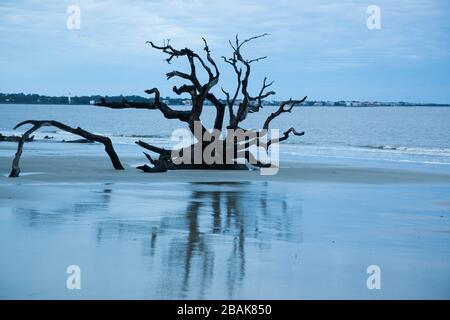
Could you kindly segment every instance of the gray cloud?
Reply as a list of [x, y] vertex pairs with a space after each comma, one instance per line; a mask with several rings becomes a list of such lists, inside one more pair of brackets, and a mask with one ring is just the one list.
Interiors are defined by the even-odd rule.
[[[200, 0], [171, 0], [91, 1], [87, 0], [55, 1], [18, 0], [0, 2], [0, 44], [2, 48], [0, 55], [1, 68], [16, 79], [19, 73], [30, 72], [30, 78], [36, 78], [37, 74], [46, 71], [59, 77], [71, 67], [91, 70], [90, 77], [106, 84], [97, 87], [93, 79], [89, 87], [104, 90], [107, 84], [112, 85], [108, 78], [146, 68], [124, 90], [128, 90], [146, 75], [147, 83], [163, 81], [163, 68], [167, 68], [158, 52], [149, 49], [145, 44], [146, 40], [161, 41], [169, 38], [175, 46], [187, 46], [202, 50], [201, 36], [207, 37], [214, 54], [218, 57], [229, 52], [227, 41], [237, 33], [244, 37], [266, 32], [272, 33], [270, 39], [253, 44], [247, 51], [249, 56], [270, 55], [271, 61], [262, 63], [256, 77], [265, 74], [284, 75], [276, 81], [281, 84], [283, 97], [296, 85], [302, 85], [304, 80], [291, 81], [300, 71], [313, 79], [313, 72], [334, 72], [359, 73], [364, 68], [378, 64], [387, 67], [401, 63], [448, 59], [450, 49], [448, 16], [450, 9], [448, 0], [425, 1], [421, 0], [373, 1], [382, 9], [382, 31], [369, 31], [366, 27], [366, 9], [370, 2], [358, 0], [334, 1], [324, 0], [280, 1], [252, 0], [247, 1], [229, 0], [204, 1]], [[70, 3], [81, 7], [82, 26], [80, 31], [67, 31], [65, 23], [67, 17], [66, 8]], [[13, 87], [0, 81], [1, 86]], [[73, 71], [76, 80], [80, 75]]]

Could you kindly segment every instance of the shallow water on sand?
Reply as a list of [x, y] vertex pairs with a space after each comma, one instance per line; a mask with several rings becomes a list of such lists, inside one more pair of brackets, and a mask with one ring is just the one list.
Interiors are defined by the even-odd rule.
[[[329, 107], [300, 107], [288, 115], [281, 116], [271, 124], [271, 128], [284, 131], [293, 126], [299, 131], [306, 131], [303, 137], [293, 137], [282, 143], [281, 153], [284, 160], [295, 161], [305, 156], [367, 160], [374, 160], [421, 163], [444, 166], [444, 170], [450, 171], [450, 107], [386, 107], [364, 108]], [[178, 143], [170, 139], [174, 129], [187, 128], [178, 121], [166, 120], [160, 113], [147, 110], [116, 110], [92, 106], [60, 105], [0, 105], [0, 133], [7, 135], [18, 134], [24, 131], [25, 127], [13, 130], [16, 124], [27, 119], [54, 119], [75, 127], [80, 126], [89, 131], [106, 135], [112, 138], [120, 155], [129, 154], [140, 154], [142, 150], [133, 144], [140, 139], [159, 146], [168, 147]], [[36, 152], [60, 152], [60, 141], [80, 138], [50, 127], [40, 129], [35, 135], [36, 141], [29, 145], [36, 145]], [[266, 106], [262, 112], [253, 113], [244, 121], [243, 128], [259, 128], [275, 107]], [[214, 122], [215, 110], [206, 107], [201, 115], [206, 127], [211, 128]], [[72, 152], [78, 154], [83, 151], [83, 147], [71, 144]], [[172, 106], [176, 109], [185, 109], [185, 106]], [[99, 155], [103, 148], [97, 148]], [[53, 139], [43, 139], [46, 135]]]
[[[240, 182], [132, 184], [32, 184], [0, 185], [0, 298], [146, 298], [150, 299], [281, 298], [450, 298], [450, 188], [446, 186], [370, 185], [244, 181]], [[81, 290], [67, 290], [66, 285], [66, 267], [77, 264], [81, 269]], [[382, 269], [381, 290], [367, 290], [367, 266], [376, 264]]]

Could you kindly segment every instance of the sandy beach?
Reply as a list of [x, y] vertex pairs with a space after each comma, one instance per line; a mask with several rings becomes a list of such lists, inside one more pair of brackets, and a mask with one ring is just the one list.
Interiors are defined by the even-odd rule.
[[[123, 171], [113, 170], [107, 156], [34, 155], [24, 154], [21, 162], [22, 177], [8, 178], [12, 157], [0, 156], [0, 298], [41, 298], [74, 299], [78, 298], [211, 299], [260, 298], [279, 299], [346, 298], [359, 299], [450, 298], [450, 174], [440, 172], [348, 165], [337, 165], [305, 162], [283, 162], [277, 176], [261, 176], [258, 171], [175, 171], [148, 175], [132, 167], [145, 161], [141, 157], [121, 159], [127, 168]], [[82, 290], [66, 290], [67, 265], [78, 265], [82, 273]], [[382, 290], [369, 290], [366, 285], [368, 265], [379, 265], [382, 272]], [[3, 155], [15, 151], [11, 143], [2, 147]]]
[[15, 144], [10, 143], [6, 146], [1, 146], [0, 166], [1, 170], [0, 183], [4, 184], [25, 183], [100, 183], [134, 183], [197, 182], [234, 181], [276, 181], [297, 183], [301, 182], [381, 184], [445, 184], [450, 185], [450, 173], [387, 168], [373, 167], [369, 165], [352, 165], [316, 163], [305, 160], [301, 162], [282, 161], [278, 172], [274, 175], [261, 175], [258, 170], [251, 171], [189, 170], [170, 171], [165, 173], [143, 174], [143, 172], [134, 168], [138, 165], [149, 163], [143, 156], [122, 156], [121, 158], [126, 170], [114, 170], [109, 159], [106, 155], [101, 155], [103, 151], [100, 145], [96, 146], [96, 155], [77, 155], [57, 154], [56, 150], [46, 155], [32, 155], [40, 148], [33, 146], [31, 155], [26, 153], [20, 161], [20, 165], [22, 169], [20, 179], [9, 179], [8, 176], [15, 151]]

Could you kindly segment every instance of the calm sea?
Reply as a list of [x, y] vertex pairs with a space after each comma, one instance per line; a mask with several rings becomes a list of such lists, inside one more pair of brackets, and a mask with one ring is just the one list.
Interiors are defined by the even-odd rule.
[[[312, 157], [318, 157], [332, 161], [352, 161], [371, 160], [402, 163], [426, 164], [447, 167], [450, 163], [450, 108], [424, 107], [386, 107], [364, 108], [320, 107], [298, 107], [291, 113], [284, 114], [272, 122], [272, 128], [277, 128], [283, 131], [293, 126], [299, 130], [303, 130], [307, 133], [301, 137], [291, 137], [281, 148], [281, 159], [308, 161]], [[148, 110], [114, 110], [92, 106], [14, 105], [0, 105], [0, 133], [5, 134], [20, 134], [23, 130], [13, 131], [13, 127], [19, 122], [28, 119], [53, 119], [94, 132], [111, 136], [122, 152], [140, 152], [139, 148], [133, 144], [135, 140], [142, 139], [156, 145], [169, 146], [175, 143], [170, 138], [173, 130], [185, 127], [182, 123], [176, 120], [167, 120], [158, 111]], [[33, 144], [33, 150], [54, 151], [55, 142], [74, 138], [54, 128], [43, 128], [36, 135], [37, 142]], [[250, 114], [243, 127], [259, 128], [267, 116], [276, 107], [265, 107], [259, 114]], [[207, 127], [211, 127], [214, 117], [214, 109], [210, 106], [211, 110], [206, 109], [204, 119]], [[85, 146], [78, 146], [73, 150], [80, 151], [91, 150]], [[54, 137], [50, 140], [42, 140], [45, 135]], [[104, 152], [98, 148], [92, 148], [99, 152]]]

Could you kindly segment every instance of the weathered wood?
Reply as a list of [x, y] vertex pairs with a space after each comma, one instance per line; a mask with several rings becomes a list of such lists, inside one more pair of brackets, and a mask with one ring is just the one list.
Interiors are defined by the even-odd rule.
[[124, 168], [121, 163], [117, 154], [114, 149], [110, 138], [104, 136], [93, 134], [79, 127], [75, 128], [70, 127], [60, 122], [52, 120], [28, 120], [20, 123], [16, 125], [14, 129], [16, 129], [26, 124], [31, 124], [32, 127], [24, 133], [18, 142], [17, 152], [16, 153], [12, 164], [12, 168], [9, 177], [18, 177], [20, 173], [19, 161], [22, 154], [25, 141], [29, 138], [30, 134], [34, 132], [43, 126], [53, 126], [67, 132], [77, 135], [81, 136], [87, 140], [99, 142], [103, 144], [106, 152], [110, 158], [114, 168], [117, 170], [123, 170]]
[[[230, 58], [222, 57], [225, 63], [231, 65], [236, 76], [237, 84], [235, 89], [228, 91], [222, 88], [222, 91], [225, 95], [225, 100], [218, 99], [211, 89], [218, 84], [220, 73], [206, 40], [203, 39], [206, 58], [202, 58], [199, 54], [188, 48], [176, 49], [168, 41], [159, 46], [152, 42], [148, 42], [154, 49], [159, 50], [168, 56], [166, 61], [169, 65], [174, 59], [183, 58], [189, 63], [190, 71], [186, 72], [175, 70], [166, 73], [167, 79], [177, 78], [189, 82], [178, 86], [174, 86], [173, 90], [177, 95], [188, 94], [191, 98], [190, 110], [176, 110], [171, 108], [160, 99], [160, 91], [156, 88], [144, 91], [149, 94], [154, 94], [154, 101], [144, 102], [123, 101], [119, 102], [109, 102], [103, 99], [96, 105], [116, 109], [130, 108], [158, 110], [168, 119], [177, 119], [187, 124], [191, 132], [199, 142], [204, 136], [210, 134], [201, 121], [202, 112], [208, 100], [216, 109], [213, 129], [223, 132], [225, 112], [229, 112], [229, 121], [226, 129], [240, 129], [247, 133], [256, 131], [241, 128], [241, 124], [249, 114], [259, 112], [263, 107], [263, 100], [275, 94], [275, 91], [267, 91], [274, 84], [264, 79], [261, 90], [253, 97], [249, 92], [249, 85], [252, 64], [268, 58], [264, 56], [250, 59], [244, 58], [242, 48], [251, 41], [265, 37], [270, 34], [265, 33], [241, 41], [238, 36], [230, 44], [233, 53]], [[270, 114], [262, 125], [264, 133], [243, 142], [234, 142], [234, 149], [240, 151], [240, 157], [258, 167], [269, 167], [271, 163], [262, 163], [247, 149], [252, 146], [262, 147], [267, 150], [271, 145], [288, 139], [291, 133], [299, 137], [305, 132], [298, 132], [293, 128], [288, 129], [281, 137], [264, 142], [261, 138], [266, 137], [269, 126], [273, 120], [282, 114], [293, 110], [294, 106], [306, 101], [307, 96], [300, 100], [291, 99], [281, 102], [279, 108], [274, 112]], [[177, 164], [176, 158], [172, 158], [173, 153], [169, 150], [157, 147], [142, 141], [137, 141], [136, 144], [152, 152], [159, 154], [159, 159], [155, 160], [145, 153], [147, 158], [153, 166], [144, 165], [137, 168], [146, 172], [164, 172], [168, 170], [190, 169], [247, 170], [247, 166], [237, 162], [229, 164], [224, 161], [220, 164], [210, 164], [206, 163], [194, 164]], [[194, 148], [199, 147], [198, 142], [181, 150], [175, 150], [180, 154], [187, 154], [194, 158]], [[206, 74], [208, 79], [202, 83], [197, 74], [197, 65]], [[202, 151], [212, 142], [202, 143], [200, 147]], [[201, 132], [194, 131], [196, 123], [200, 123]]]

